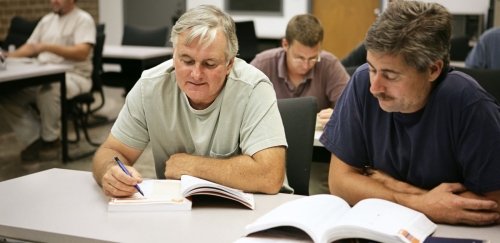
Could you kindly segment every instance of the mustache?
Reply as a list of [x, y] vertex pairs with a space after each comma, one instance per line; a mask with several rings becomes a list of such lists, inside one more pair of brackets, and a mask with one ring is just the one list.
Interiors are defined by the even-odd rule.
[[382, 93], [378, 93], [372, 94], [375, 98], [382, 100], [389, 100], [395, 98], [391, 96], [386, 94], [387, 93], [380, 92]]

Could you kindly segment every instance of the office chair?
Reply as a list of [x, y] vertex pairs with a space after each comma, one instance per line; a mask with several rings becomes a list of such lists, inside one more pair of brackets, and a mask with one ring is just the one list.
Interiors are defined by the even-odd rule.
[[295, 194], [305, 195], [309, 195], [309, 183], [312, 158], [317, 106], [315, 97], [299, 97], [297, 98], [278, 99], [277, 103], [282, 119], [285, 131], [288, 147], [286, 154], [286, 172], [289, 184], [294, 190]]
[[25, 43], [30, 36], [34, 29], [38, 23], [39, 19], [31, 21], [23, 18], [19, 16], [14, 16], [11, 20], [9, 28], [5, 39], [2, 43], [1, 48], [7, 51], [9, 45], [13, 45], [18, 48]]
[[258, 52], [258, 41], [254, 25], [254, 23], [251, 19], [250, 21], [243, 21], [235, 22], [236, 33], [238, 40], [239, 46], [239, 50], [238, 57], [244, 60], [248, 63], [252, 61], [255, 56]]
[[457, 61], [465, 61], [466, 58], [468, 54], [472, 48], [469, 44], [469, 37], [465, 36], [459, 36], [455, 37], [452, 37], [450, 41], [450, 60]]
[[[151, 29], [146, 29], [129, 25], [125, 25], [122, 40], [122, 45], [143, 46], [152, 46], [161, 47], [166, 45], [169, 28], [167, 26]], [[120, 64], [121, 68], [121, 72], [104, 72], [101, 76], [103, 85], [113, 87], [120, 87], [125, 89], [125, 94], [127, 94], [139, 78], [142, 73], [136, 73], [130, 70], [135, 70], [135, 63], [124, 62]]]
[[[90, 115], [104, 106], [105, 98], [102, 83], [100, 76], [102, 72], [102, 53], [105, 41], [104, 24], [100, 24], [97, 26], [96, 41], [93, 51], [93, 56], [92, 61], [93, 65], [92, 78], [92, 87], [90, 91], [85, 93], [80, 94], [68, 100], [68, 111], [70, 119], [72, 119], [76, 138], [73, 140], [68, 140], [69, 143], [76, 143], [80, 141], [80, 130], [82, 131], [88, 143], [94, 146], [99, 146], [100, 144], [91, 140], [88, 132]], [[92, 106], [96, 100], [94, 95], [97, 93], [99, 95], [100, 104], [93, 108]], [[89, 152], [70, 159], [76, 159], [88, 156], [88, 155], [93, 154], [94, 150]]]
[[478, 69], [459, 67], [454, 67], [455, 70], [463, 72], [469, 75], [475, 79], [482, 87], [498, 101], [500, 101], [500, 69]]

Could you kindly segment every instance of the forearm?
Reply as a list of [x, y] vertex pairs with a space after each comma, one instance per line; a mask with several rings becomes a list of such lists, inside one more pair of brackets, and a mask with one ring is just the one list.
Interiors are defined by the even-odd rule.
[[114, 157], [118, 157], [125, 165], [133, 166], [136, 160], [140, 155], [142, 151], [138, 150], [128, 147], [120, 142], [115, 138], [111, 135], [109, 135], [105, 142], [99, 147], [95, 154], [93, 158], [92, 169], [94, 178], [99, 185], [102, 185], [102, 178], [112, 166], [116, 165], [116, 162], [114, 161]]
[[330, 165], [329, 182], [330, 193], [338, 196], [347, 201], [350, 205], [354, 205], [360, 201], [367, 198], [379, 198], [395, 202], [394, 192], [386, 187], [382, 184], [358, 172], [344, 172], [334, 169]]
[[285, 155], [285, 149], [280, 147], [266, 149], [265, 154], [258, 151], [254, 156], [242, 155], [222, 159], [182, 154], [174, 154], [166, 163], [166, 177], [178, 179], [181, 175], [186, 174], [209, 180], [220, 184], [250, 192], [258, 192], [270, 194], [274, 194], [278, 192], [282, 186], [284, 179], [285, 169], [284, 165]]
[[37, 54], [35, 49], [33, 45], [31, 44], [24, 44], [16, 50], [8, 53], [8, 57], [33, 57]]
[[349, 204], [353, 205], [362, 200], [368, 198], [379, 198], [399, 203], [398, 198], [413, 194], [422, 194], [426, 191], [402, 182], [398, 181], [378, 171], [371, 171], [367, 174], [363, 170], [354, 168], [341, 161], [333, 154], [330, 166], [329, 185], [331, 194], [337, 195], [345, 199]]
[[129, 164], [129, 162], [121, 156], [115, 151], [109, 148], [103, 147], [101, 146], [96, 152], [93, 159], [92, 169], [94, 178], [96, 182], [100, 185], [102, 185], [102, 179], [105, 173], [114, 165], [116, 165], [116, 162], [112, 161], [114, 156], [118, 156], [125, 164]]
[[40, 50], [39, 48], [38, 52], [42, 52], [45, 51], [53, 53], [62, 57], [69, 60], [78, 61], [82, 61], [86, 60], [91, 50], [91, 45], [89, 44], [81, 44], [70, 46], [66, 46], [51, 44], [39, 44]]

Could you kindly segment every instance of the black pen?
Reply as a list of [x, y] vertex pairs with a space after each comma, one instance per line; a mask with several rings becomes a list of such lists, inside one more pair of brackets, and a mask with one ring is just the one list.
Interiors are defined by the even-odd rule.
[[[125, 166], [124, 165], [119, 159], [118, 157], [114, 157], [115, 160], [121, 169], [128, 175], [132, 177], [132, 176]], [[134, 186], [141, 195], [144, 196], [144, 194], [138, 185], [137, 184]]]

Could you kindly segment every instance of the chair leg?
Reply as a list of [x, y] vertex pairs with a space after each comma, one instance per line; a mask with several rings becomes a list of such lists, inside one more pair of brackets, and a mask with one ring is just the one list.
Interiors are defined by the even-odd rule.
[[86, 104], [87, 111], [85, 111], [81, 118], [83, 119], [81, 120], [82, 126], [82, 130], [87, 141], [90, 144], [97, 147], [100, 146], [100, 143], [93, 142], [90, 137], [88, 131], [88, 126], [89, 126], [88, 122], [90, 115], [90, 105], [92, 104]]
[[79, 142], [80, 140], [80, 128], [81, 124], [80, 120], [79, 122], [81, 113], [80, 115], [79, 109], [77, 106], [77, 104], [71, 103], [70, 106], [70, 113], [72, 117], [71, 117], [73, 124], [75, 135], [75, 139], [73, 140], [68, 139], [68, 143], [74, 144]]

